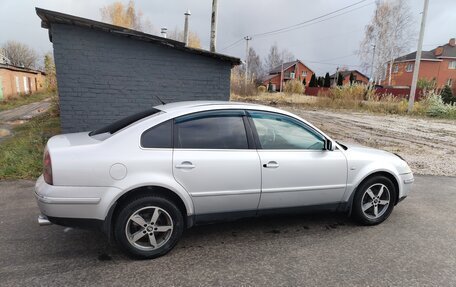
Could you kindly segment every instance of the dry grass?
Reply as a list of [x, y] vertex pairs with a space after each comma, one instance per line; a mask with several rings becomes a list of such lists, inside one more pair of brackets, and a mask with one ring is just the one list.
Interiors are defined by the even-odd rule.
[[[373, 113], [390, 114], [407, 114], [408, 100], [398, 98], [391, 95], [376, 95], [374, 92], [363, 85], [346, 85], [339, 87], [333, 88], [315, 97], [298, 94], [274, 93], [259, 93], [258, 95], [246, 97], [232, 94], [230, 100], [237, 101], [255, 102], [267, 105], [285, 105], [338, 110], [364, 111]], [[414, 108], [411, 114], [417, 116], [429, 116], [454, 119], [454, 111], [456, 108], [445, 106], [440, 107], [434, 99], [436, 95], [430, 94], [425, 99], [419, 102], [415, 102]], [[438, 109], [438, 112], [429, 112]]]

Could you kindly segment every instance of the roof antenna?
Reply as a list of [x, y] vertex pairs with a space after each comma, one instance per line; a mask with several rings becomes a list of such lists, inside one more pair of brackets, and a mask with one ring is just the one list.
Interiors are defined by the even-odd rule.
[[166, 103], [156, 95], [155, 96], [162, 105], [165, 105]]

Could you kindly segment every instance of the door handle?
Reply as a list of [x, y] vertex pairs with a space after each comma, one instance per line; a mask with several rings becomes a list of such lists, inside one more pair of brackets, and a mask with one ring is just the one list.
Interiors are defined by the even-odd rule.
[[185, 161], [180, 164], [177, 164], [175, 167], [179, 169], [191, 169], [195, 168], [195, 165], [191, 164], [193, 163], [189, 161]]
[[263, 167], [266, 168], [278, 168], [279, 166], [279, 164], [275, 161], [270, 161], [266, 164], [263, 164]]

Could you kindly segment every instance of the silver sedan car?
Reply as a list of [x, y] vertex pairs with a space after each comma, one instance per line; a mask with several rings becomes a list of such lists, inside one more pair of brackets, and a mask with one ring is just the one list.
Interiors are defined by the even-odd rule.
[[396, 204], [407, 196], [414, 178], [409, 166], [400, 156], [379, 150], [339, 143], [311, 124], [291, 113], [271, 107], [251, 104], [227, 102], [198, 102], [194, 101], [161, 105], [125, 118], [94, 131], [53, 136], [48, 142], [44, 154], [44, 173], [37, 181], [35, 191], [40, 211], [39, 222], [43, 225], [52, 223], [67, 226], [100, 228], [127, 253], [138, 258], [154, 258], [165, 254], [174, 247], [185, 229], [197, 224], [277, 213], [317, 210], [345, 212], [362, 225], [376, 225], [387, 219]]

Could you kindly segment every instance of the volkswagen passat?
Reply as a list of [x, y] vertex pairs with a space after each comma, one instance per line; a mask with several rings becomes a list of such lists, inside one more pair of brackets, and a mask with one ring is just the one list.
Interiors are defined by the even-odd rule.
[[272, 212], [287, 212], [319, 208], [324, 210], [345, 212], [364, 225], [373, 225], [383, 222], [391, 213], [395, 205], [409, 193], [414, 177], [407, 163], [397, 155], [375, 149], [338, 143], [308, 122], [286, 111], [260, 105], [226, 102], [183, 102], [162, 105], [131, 116], [94, 131], [60, 135], [51, 137], [44, 152], [44, 173], [36, 182], [36, 197], [41, 213], [38, 220], [42, 225], [52, 223], [68, 226], [98, 226], [118, 243], [124, 251], [136, 257], [151, 258], [161, 256], [173, 248], [185, 229], [204, 222], [262, 215]]

